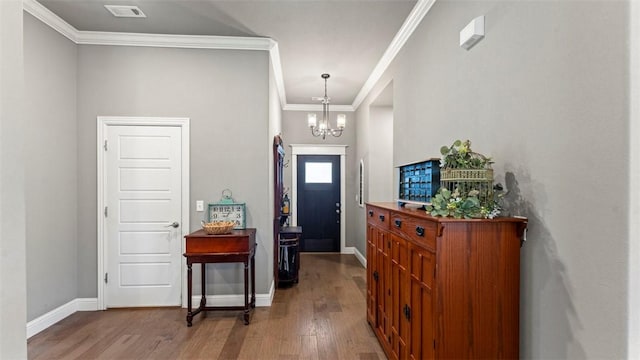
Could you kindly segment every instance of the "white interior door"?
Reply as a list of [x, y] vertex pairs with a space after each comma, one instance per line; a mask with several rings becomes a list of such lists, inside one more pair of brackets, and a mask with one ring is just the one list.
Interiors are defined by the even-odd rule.
[[106, 294], [106, 307], [176, 306], [181, 304], [181, 233], [180, 228], [182, 196], [181, 171], [181, 128], [172, 126], [108, 126], [105, 159], [105, 201], [106, 207], [105, 230], [107, 275]]

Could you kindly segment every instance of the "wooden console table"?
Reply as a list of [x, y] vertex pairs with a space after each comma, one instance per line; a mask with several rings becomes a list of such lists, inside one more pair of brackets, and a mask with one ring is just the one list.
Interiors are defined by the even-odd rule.
[[[185, 236], [186, 242], [186, 251], [183, 256], [186, 256], [188, 292], [187, 296], [188, 310], [186, 318], [187, 326], [192, 326], [192, 318], [202, 311], [229, 310], [244, 310], [244, 321], [245, 325], [249, 324], [250, 309], [255, 307], [255, 252], [256, 246], [255, 237], [256, 229], [233, 230], [230, 234], [216, 235], [208, 235], [201, 229]], [[232, 263], [239, 262], [244, 263], [244, 306], [206, 306], [206, 297], [205, 264], [210, 263]], [[192, 311], [192, 267], [194, 263], [201, 263], [201, 281], [202, 295], [199, 307]], [[249, 302], [249, 261], [251, 272], [251, 299]]]

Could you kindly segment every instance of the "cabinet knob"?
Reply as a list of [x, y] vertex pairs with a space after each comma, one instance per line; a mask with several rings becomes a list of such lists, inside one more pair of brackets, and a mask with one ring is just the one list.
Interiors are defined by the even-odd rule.
[[399, 219], [396, 219], [394, 222], [396, 227], [400, 228], [402, 223], [403, 222]]
[[374, 212], [371, 210], [369, 210], [368, 213], [370, 217], [372, 217]]
[[384, 221], [385, 220], [385, 216], [383, 215], [379, 215], [379, 217], [380, 221]]
[[422, 237], [424, 236], [424, 228], [419, 226], [417, 226], [416, 229], [416, 235]]

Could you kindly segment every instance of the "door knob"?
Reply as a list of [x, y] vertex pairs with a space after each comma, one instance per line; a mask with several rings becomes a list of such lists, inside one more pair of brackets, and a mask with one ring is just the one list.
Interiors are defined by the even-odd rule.
[[171, 224], [166, 226], [166, 227], [170, 227], [177, 228], [179, 227], [179, 223], [178, 222], [174, 222]]

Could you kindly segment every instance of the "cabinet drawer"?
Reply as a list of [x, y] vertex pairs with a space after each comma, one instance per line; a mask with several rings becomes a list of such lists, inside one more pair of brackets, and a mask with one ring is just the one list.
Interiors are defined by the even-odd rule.
[[367, 206], [367, 211], [366, 215], [367, 219], [367, 223], [383, 228], [388, 228], [389, 224], [389, 211], [375, 207]]
[[413, 241], [422, 246], [435, 250], [437, 226], [436, 223], [404, 215], [399, 213], [391, 212], [389, 221], [390, 221], [389, 227], [391, 231], [408, 239]]

